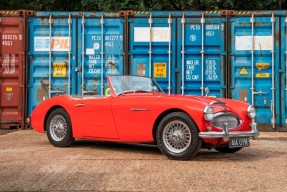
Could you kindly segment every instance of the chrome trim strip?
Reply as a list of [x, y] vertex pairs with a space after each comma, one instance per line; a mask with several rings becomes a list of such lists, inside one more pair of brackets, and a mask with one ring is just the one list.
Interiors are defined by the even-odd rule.
[[135, 112], [140, 111], [148, 111], [150, 109], [146, 108], [131, 108], [130, 110]]
[[255, 140], [257, 139], [260, 133], [259, 132], [257, 128], [257, 124], [255, 123], [250, 124], [250, 125], [252, 129], [251, 131], [237, 132], [229, 132], [227, 124], [226, 123], [222, 132], [201, 132], [199, 133], [199, 137], [209, 139], [216, 139], [221, 138], [225, 141], [227, 141], [231, 138], [250, 137]]

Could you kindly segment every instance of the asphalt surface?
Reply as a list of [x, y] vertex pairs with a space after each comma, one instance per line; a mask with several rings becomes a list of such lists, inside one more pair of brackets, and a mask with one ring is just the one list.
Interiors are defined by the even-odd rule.
[[261, 134], [259, 141], [251, 141], [251, 146], [233, 154], [224, 154], [211, 150], [201, 150], [195, 158], [189, 161], [179, 161], [169, 160], [161, 154], [157, 146], [113, 143], [81, 140], [77, 140], [73, 146], [68, 148], [56, 148], [50, 144], [45, 134], [41, 134], [31, 130], [20, 130], [0, 135], [0, 191], [283, 191], [287, 191], [287, 137], [286, 133], [279, 133], [272, 135], [265, 133]]

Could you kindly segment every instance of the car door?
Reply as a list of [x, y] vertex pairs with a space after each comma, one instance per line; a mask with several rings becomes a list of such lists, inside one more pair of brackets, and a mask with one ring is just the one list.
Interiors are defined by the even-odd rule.
[[75, 111], [74, 118], [77, 120], [73, 122], [73, 127], [75, 127], [82, 137], [99, 138], [117, 139], [118, 135], [113, 118], [111, 107], [111, 97], [93, 97], [93, 98], [78, 100], [74, 105]]
[[153, 141], [153, 137], [152, 133], [153, 125], [159, 113], [160, 109], [157, 105], [156, 97], [152, 96], [140, 96], [135, 95], [131, 96], [127, 94], [125, 95], [114, 97], [111, 103], [113, 113], [116, 126], [121, 140], [128, 141]]

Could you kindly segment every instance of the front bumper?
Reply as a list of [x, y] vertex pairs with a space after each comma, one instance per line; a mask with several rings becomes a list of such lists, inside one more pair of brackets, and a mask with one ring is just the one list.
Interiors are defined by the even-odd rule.
[[256, 123], [253, 123], [250, 125], [252, 129], [251, 131], [239, 132], [229, 132], [228, 126], [227, 122], [225, 125], [224, 123], [223, 131], [221, 132], [201, 132], [199, 133], [199, 137], [207, 139], [217, 139], [221, 138], [225, 141], [228, 141], [230, 137], [231, 138], [251, 138], [255, 140], [257, 139], [259, 135], [259, 131], [257, 130]]

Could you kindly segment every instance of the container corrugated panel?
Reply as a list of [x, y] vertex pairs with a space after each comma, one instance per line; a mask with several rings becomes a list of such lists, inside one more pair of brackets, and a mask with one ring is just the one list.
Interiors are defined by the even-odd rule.
[[279, 58], [280, 50], [278, 41], [280, 32], [279, 27], [279, 18], [271, 12], [251, 12], [247, 15], [236, 15], [230, 19], [231, 27], [231, 51], [230, 55], [231, 69], [231, 92], [232, 98], [248, 102], [256, 107], [257, 110], [256, 123], [273, 124], [274, 128], [276, 124], [280, 124], [279, 85]]
[[101, 95], [110, 93], [107, 87], [106, 76], [113, 74], [123, 74], [123, 24], [122, 20], [117, 13], [110, 14], [106, 13], [95, 13], [85, 12], [81, 13], [75, 12], [37, 12], [34, 17], [29, 18], [29, 51], [28, 55], [29, 75], [28, 102], [28, 114], [31, 114], [32, 111], [39, 103], [48, 98], [60, 94], [80, 94]]
[[175, 69], [176, 57], [176, 40], [177, 36], [176, 31], [176, 19], [172, 18], [171, 14], [164, 12], [154, 12], [150, 13], [140, 12], [135, 12], [134, 17], [129, 19], [129, 48], [130, 70], [130, 75], [137, 75], [153, 77], [159, 84], [163, 90], [167, 93], [176, 93], [176, 73]]
[[123, 74], [123, 58], [124, 54], [123, 39], [124, 28], [123, 23], [123, 19], [119, 17], [119, 13], [114, 13], [112, 14], [101, 14], [96, 17], [83, 17], [78, 19], [78, 69], [81, 69], [77, 79], [77, 83], [78, 87], [77, 94], [93, 94], [104, 95], [109, 94], [108, 82], [106, 80], [106, 75], [116, 75]]
[[207, 13], [199, 12], [187, 12], [182, 17], [177, 19], [177, 36], [176, 34], [178, 44], [177, 53], [177, 62], [180, 75], [180, 94], [199, 95], [204, 95], [205, 93], [204, 88], [208, 87], [210, 91], [209, 96], [220, 97], [224, 97], [225, 84], [224, 79], [225, 65], [224, 67], [225, 49], [225, 27], [226, 19], [221, 17], [219, 13], [216, 13], [211, 16]]
[[0, 37], [1, 41], [0, 50], [0, 87], [1, 91], [0, 106], [0, 128], [4, 128], [17, 127], [24, 126], [25, 94], [25, 49], [26, 43], [25, 16], [18, 16], [19, 11], [10, 11], [6, 14], [5, 11], [0, 11]]
[[29, 17], [28, 22], [29, 43], [28, 60], [29, 73], [28, 76], [29, 81], [28, 88], [28, 114], [31, 114], [32, 110], [42, 101], [57, 94], [70, 93], [76, 93], [76, 81], [75, 77], [76, 59], [77, 55], [76, 50], [76, 44], [77, 40], [76, 27], [77, 19], [69, 17], [69, 15], [61, 15], [61, 17], [53, 17], [58, 15], [50, 14], [52, 15]]

